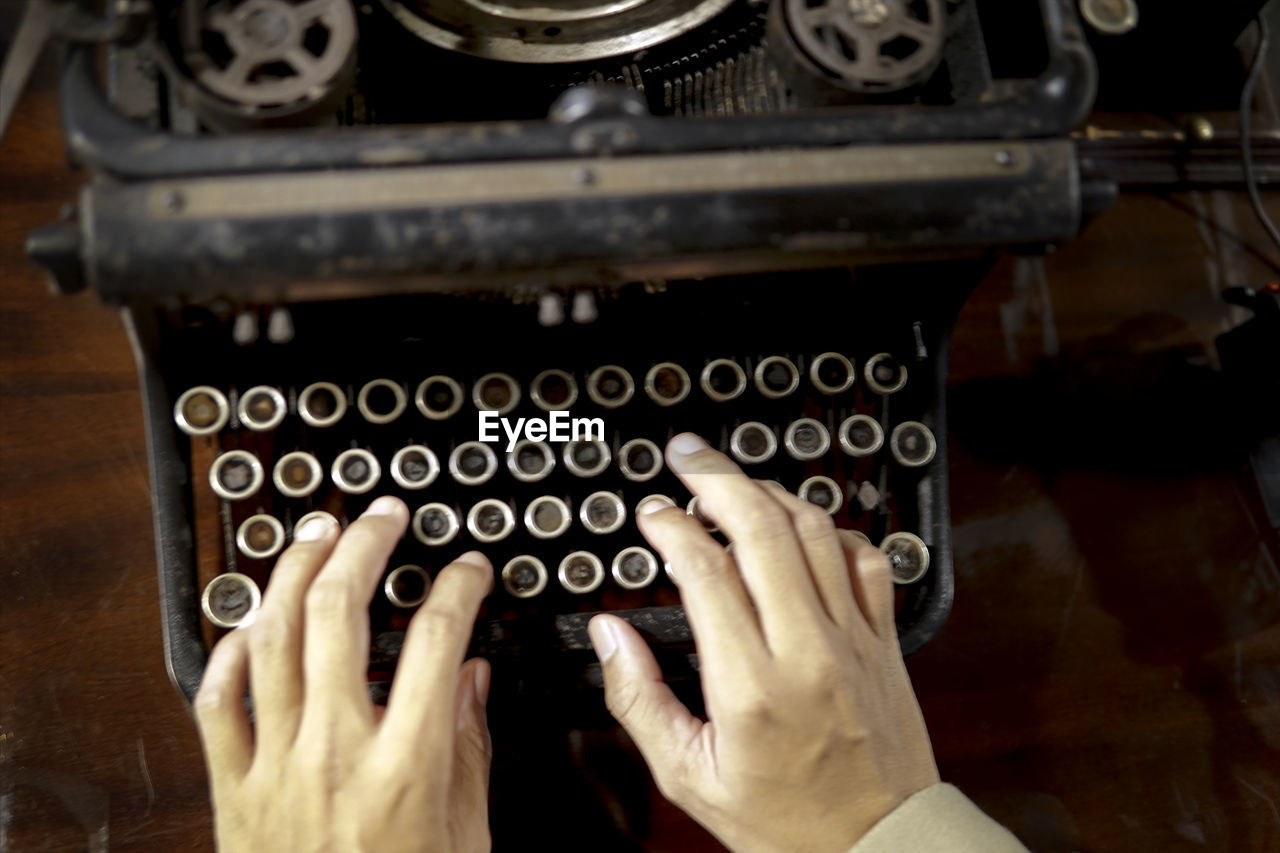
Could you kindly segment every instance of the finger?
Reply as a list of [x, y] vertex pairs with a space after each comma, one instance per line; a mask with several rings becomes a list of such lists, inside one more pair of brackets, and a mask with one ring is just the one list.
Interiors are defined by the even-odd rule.
[[824, 510], [778, 487], [764, 489], [780, 505], [790, 518], [805, 556], [808, 567], [825, 610], [834, 623], [846, 628], [854, 628], [865, 623], [860, 614], [854, 598], [850, 577], [851, 564], [846, 558], [845, 552], [830, 515]]
[[768, 662], [770, 656], [756, 615], [735, 563], [722, 546], [710, 537], [699, 522], [681, 510], [650, 502], [641, 506], [638, 521], [642, 534], [672, 568], [702, 663], [703, 681], [709, 708], [714, 709], [724, 695], [723, 691], [757, 675]]
[[305, 523], [295, 536], [294, 542], [281, 556], [274, 567], [260, 608], [251, 626], [247, 627], [251, 685], [257, 729], [257, 754], [262, 760], [273, 761], [292, 745], [302, 711], [303, 691], [302, 656], [304, 595], [331, 552], [338, 533], [336, 521], [330, 517], [316, 517]]
[[633, 627], [617, 617], [599, 614], [590, 621], [588, 630], [603, 671], [606, 706], [636, 744], [647, 764], [660, 791], [674, 801], [706, 764], [702, 735], [705, 724], [690, 713], [666, 684], [653, 653]]
[[427, 754], [445, 779], [449, 768], [448, 760], [435, 760], [440, 756], [449, 756], [455, 731], [455, 710], [453, 698], [460, 668], [472, 635], [479, 607], [493, 586], [493, 569], [487, 558], [479, 552], [468, 552], [442, 570], [433, 583], [427, 599], [414, 616], [406, 633], [380, 736], [393, 748], [416, 760]]
[[760, 485], [746, 476], [730, 459], [710, 448], [700, 437], [687, 433], [676, 436], [667, 446], [668, 463], [686, 485], [701, 501], [705, 511], [733, 541], [735, 559], [759, 614], [766, 642], [772, 651], [794, 651], [811, 648], [818, 619], [824, 612], [791, 519]]
[[235, 784], [247, 773], [253, 758], [253, 733], [243, 699], [248, 679], [249, 659], [246, 633], [233, 630], [215, 646], [206, 666], [200, 687], [193, 701], [194, 714], [205, 757], [212, 792], [215, 798], [229, 785]]
[[[467, 661], [458, 673], [455, 702], [456, 716], [456, 744], [453, 761], [453, 778], [450, 787], [450, 812], [465, 817], [463, 824], [488, 828], [487, 811], [489, 776], [492, 752], [490, 733], [487, 724], [486, 708], [491, 672], [487, 661], [478, 658]], [[461, 849], [471, 849], [471, 844], [460, 844]]]
[[305, 594], [304, 612], [305, 632], [303, 643], [304, 699], [302, 727], [311, 719], [327, 727], [336, 716], [352, 715], [372, 723], [372, 708], [366, 685], [369, 639], [368, 605], [390, 555], [407, 527], [408, 511], [401, 500], [386, 495], [379, 498], [339, 537], [328, 559]]
[[842, 530], [838, 533], [851, 570], [850, 577], [852, 589], [861, 614], [875, 635], [881, 639], [897, 641], [897, 634], [895, 620], [892, 574], [887, 556], [862, 536], [851, 531]]

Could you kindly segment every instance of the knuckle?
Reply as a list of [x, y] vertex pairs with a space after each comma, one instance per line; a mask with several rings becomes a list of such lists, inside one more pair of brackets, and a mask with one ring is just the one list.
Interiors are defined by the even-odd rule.
[[285, 652], [291, 645], [296, 629], [287, 618], [277, 612], [260, 612], [259, 617], [249, 629], [249, 642], [252, 650], [257, 653], [270, 655]]
[[605, 695], [605, 704], [610, 713], [620, 722], [624, 722], [633, 718], [640, 703], [641, 693], [633, 684], [624, 681], [620, 683], [616, 682], [608, 686]]
[[728, 558], [726, 554], [721, 548], [710, 545], [699, 544], [693, 547], [689, 547], [677, 556], [676, 560], [678, 567], [691, 576], [705, 578], [712, 578], [722, 573], [728, 565]]
[[758, 490], [754, 490], [755, 494], [745, 495], [739, 500], [735, 501], [738, 505], [736, 512], [744, 529], [752, 530], [763, 536], [776, 535], [786, 530], [788, 522], [785, 512], [776, 502]]
[[306, 594], [305, 606], [308, 617], [320, 621], [343, 619], [350, 611], [352, 606], [352, 594], [345, 585], [335, 582], [319, 581], [312, 586]]
[[800, 539], [815, 539], [831, 535], [835, 528], [832, 518], [826, 511], [818, 507], [811, 505], [797, 510], [795, 521], [795, 529]]
[[684, 773], [677, 769], [669, 769], [663, 766], [654, 769], [653, 776], [655, 785], [662, 796], [673, 803], [683, 802], [689, 794], [689, 787]]
[[433, 643], [466, 635], [470, 630], [470, 625], [457, 613], [445, 607], [428, 605], [420, 610], [418, 617], [422, 619], [422, 629]]

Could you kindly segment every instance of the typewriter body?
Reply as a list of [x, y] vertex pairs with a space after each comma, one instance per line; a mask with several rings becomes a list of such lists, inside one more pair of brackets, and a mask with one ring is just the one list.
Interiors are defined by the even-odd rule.
[[[521, 3], [516, 0], [158, 0], [113, 5], [95, 20], [109, 46], [72, 45], [63, 74], [64, 122], [74, 158], [92, 170], [75, 219], [33, 234], [31, 251], [66, 291], [88, 286], [122, 309], [137, 357], [146, 411], [166, 652], [176, 686], [193, 696], [212, 642], [252, 607], [300, 519], [320, 510], [347, 522], [381, 493], [402, 496], [415, 514], [371, 610], [373, 689], [389, 680], [404, 627], [435, 573], [457, 553], [479, 547], [495, 562], [495, 584], [473, 646], [495, 662], [495, 691], [558, 698], [599, 685], [584, 627], [592, 612], [613, 610], [637, 625], [658, 648], [673, 682], [696, 688], [696, 658], [676, 587], [634, 526], [635, 506], [652, 497], [698, 511], [660, 457], [667, 438], [690, 429], [734, 456], [752, 476], [779, 481], [885, 549], [894, 563], [901, 645], [910, 654], [931, 639], [953, 601], [944, 398], [949, 328], [966, 296], [1000, 250], [1036, 251], [1072, 238], [1108, 186], [1084, 178], [1069, 134], [1094, 100], [1094, 66], [1074, 2], [739, 0]], [[478, 441], [484, 411], [511, 419], [568, 416], [602, 428], [575, 441]]]

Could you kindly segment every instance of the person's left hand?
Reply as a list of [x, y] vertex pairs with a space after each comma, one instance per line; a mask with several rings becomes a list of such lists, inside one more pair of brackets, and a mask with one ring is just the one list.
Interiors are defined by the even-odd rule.
[[[218, 846], [223, 853], [275, 850], [338, 851], [470, 851], [490, 848], [487, 803], [490, 744], [484, 709], [489, 685], [489, 664], [479, 659], [462, 663], [480, 604], [493, 584], [493, 569], [479, 552], [466, 553], [442, 571], [409, 626], [385, 715], [369, 701], [366, 683], [369, 641], [368, 606], [394, 547], [406, 529], [409, 511], [399, 499], [383, 496], [341, 535], [333, 521], [319, 518], [306, 523], [278, 561], [253, 624], [234, 630], [215, 647], [194, 705], [209, 774]], [[251, 724], [242, 699], [247, 683], [250, 687], [256, 720]]]

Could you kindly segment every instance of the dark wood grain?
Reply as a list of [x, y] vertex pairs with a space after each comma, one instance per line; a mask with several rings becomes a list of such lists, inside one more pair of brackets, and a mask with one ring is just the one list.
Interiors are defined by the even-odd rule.
[[[1233, 402], [1218, 376], [1212, 338], [1244, 317], [1220, 303], [1221, 287], [1267, 279], [1261, 233], [1237, 194], [1215, 193], [1173, 197], [1129, 196], [1092, 225], [1085, 237], [1044, 260], [1006, 258], [966, 306], [955, 341], [951, 422], [957, 597], [949, 625], [910, 665], [943, 772], [1039, 851], [1172, 850], [1262, 851], [1280, 849], [1280, 571], [1244, 460]], [[23, 101], [0, 154], [0, 546], [4, 562], [0, 615], [0, 839], [13, 851], [212, 849], [201, 754], [187, 712], [164, 672], [139, 395], [119, 318], [90, 295], [51, 297], [20, 251], [26, 230], [54, 220], [84, 177], [67, 170], [47, 72]], [[633, 812], [653, 811], [634, 832], [651, 851], [708, 849], [712, 841], [658, 797], [635, 764], [610, 765], [617, 743], [593, 734], [578, 743], [597, 787], [611, 788]], [[560, 823], [569, 848], [600, 846], [592, 827]]]

